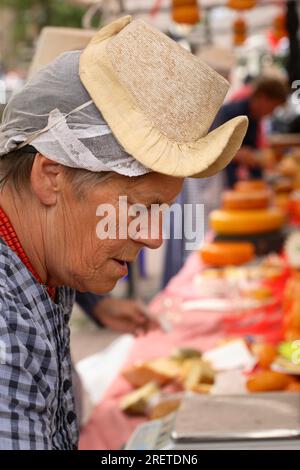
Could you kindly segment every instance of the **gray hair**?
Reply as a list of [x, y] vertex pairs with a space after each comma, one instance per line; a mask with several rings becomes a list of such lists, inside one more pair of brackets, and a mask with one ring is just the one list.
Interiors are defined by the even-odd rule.
[[[3, 191], [6, 184], [12, 184], [12, 185], [16, 191], [27, 190], [30, 188], [30, 176], [36, 153], [29, 153], [25, 152], [21, 149], [13, 151], [6, 155], [0, 158], [0, 191]], [[73, 185], [76, 190], [75, 193], [80, 199], [85, 196], [87, 190], [97, 185], [100, 182], [108, 181], [115, 174], [112, 172], [97, 172], [97, 173], [82, 169], [72, 168], [63, 166], [67, 180]]]

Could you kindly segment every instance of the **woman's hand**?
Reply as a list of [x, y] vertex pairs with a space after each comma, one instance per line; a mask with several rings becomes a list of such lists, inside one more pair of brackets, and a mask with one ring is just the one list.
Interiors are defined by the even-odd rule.
[[99, 301], [94, 310], [94, 317], [98, 320], [105, 326], [110, 328], [118, 332], [135, 334], [136, 335], [143, 334], [153, 329], [159, 328], [159, 325], [156, 320], [146, 315], [145, 310], [141, 304], [134, 300], [126, 299], [106, 298], [100, 301]]

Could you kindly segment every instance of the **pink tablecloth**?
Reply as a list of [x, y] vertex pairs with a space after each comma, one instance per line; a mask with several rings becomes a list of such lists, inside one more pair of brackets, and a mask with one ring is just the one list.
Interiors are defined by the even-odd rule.
[[[215, 346], [220, 339], [228, 334], [228, 313], [197, 311], [179, 315], [172, 332], [166, 334], [160, 331], [152, 332], [145, 336], [136, 339], [126, 365], [132, 364], [139, 360], [143, 361], [151, 358], [168, 356], [175, 347], [185, 346], [198, 348], [204, 351]], [[113, 450], [122, 448], [137, 425], [143, 422], [144, 418], [135, 418], [127, 416], [119, 410], [119, 402], [121, 397], [130, 390], [130, 386], [120, 374], [114, 381], [103, 400], [95, 409], [90, 420], [82, 431], [80, 441], [80, 449], [108, 449]], [[199, 291], [192, 281], [196, 273], [200, 271], [202, 267], [197, 254], [192, 254], [184, 267], [177, 276], [173, 278], [165, 290], [154, 299], [150, 307], [153, 313], [159, 314], [168, 309], [174, 312], [176, 317], [176, 310], [180, 309], [180, 303], [185, 300], [198, 299]], [[267, 315], [270, 319], [269, 330], [278, 333], [278, 324], [280, 320], [281, 312], [275, 308], [270, 315], [267, 311]], [[247, 324], [243, 329], [243, 334], [250, 328]], [[262, 322], [266, 321], [264, 316]]]

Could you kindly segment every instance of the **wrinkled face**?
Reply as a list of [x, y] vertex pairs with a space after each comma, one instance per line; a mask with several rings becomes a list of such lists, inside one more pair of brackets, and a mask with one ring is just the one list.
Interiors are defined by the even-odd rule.
[[[151, 237], [151, 224], [157, 224], [157, 219], [151, 217], [150, 206], [154, 204], [168, 204], [172, 203], [180, 191], [183, 183], [182, 179], [162, 175], [155, 173], [151, 173], [144, 176], [133, 178], [115, 175], [107, 181], [101, 182], [86, 192], [85, 196], [81, 199], [74, 196], [74, 191], [70, 186], [66, 185], [65, 193], [58, 204], [55, 224], [51, 223], [48, 228], [49, 237], [56, 240], [57, 253], [48, 253], [47, 261], [52, 283], [68, 285], [80, 291], [89, 291], [100, 294], [109, 292], [115, 285], [118, 280], [127, 274], [127, 267], [126, 263], [134, 260], [142, 247], [158, 248], [162, 244], [161, 221], [160, 216], [159, 232], [155, 234], [155, 238]], [[137, 220], [135, 216], [128, 217], [128, 222], [124, 221], [124, 197], [127, 198], [128, 207], [132, 205], [144, 205], [147, 209], [142, 212], [148, 221], [148, 230], [139, 230], [134, 234], [128, 232], [128, 223], [132, 220]], [[108, 230], [105, 239], [101, 230], [105, 225]], [[108, 207], [102, 204], [109, 205], [110, 215], [104, 210]], [[63, 230], [56, 231], [54, 226], [63, 228]], [[120, 196], [122, 196], [122, 203], [120, 207]], [[116, 230], [110, 231], [113, 226]]]

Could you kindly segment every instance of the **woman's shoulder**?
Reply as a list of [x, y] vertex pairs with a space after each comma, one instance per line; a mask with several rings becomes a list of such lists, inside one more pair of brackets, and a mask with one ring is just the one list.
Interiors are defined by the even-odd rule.
[[31, 274], [26, 267], [22, 262], [18, 256], [6, 245], [4, 241], [0, 237], [0, 287], [1, 291], [5, 290], [9, 292], [17, 294], [23, 292], [26, 286], [29, 286], [32, 281], [31, 277], [32, 278]]

